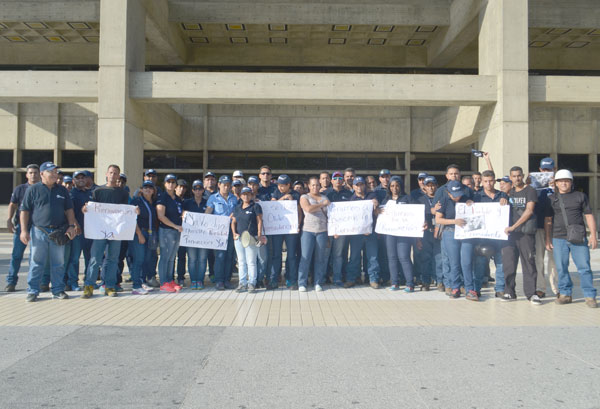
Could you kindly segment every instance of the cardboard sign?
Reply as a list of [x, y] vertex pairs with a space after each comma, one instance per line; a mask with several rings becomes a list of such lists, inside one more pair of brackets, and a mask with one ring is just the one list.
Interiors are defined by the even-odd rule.
[[228, 241], [230, 225], [230, 217], [226, 216], [221, 216], [209, 214], [190, 212], [185, 212], [182, 222], [183, 231], [180, 236], [180, 246], [220, 250], [226, 250]]
[[372, 233], [373, 215], [373, 201], [369, 200], [362, 200], [358, 201], [338, 202], [331, 203], [328, 207], [328, 236], [340, 235], [354, 235]]
[[456, 212], [456, 219], [465, 219], [466, 225], [462, 227], [456, 225], [454, 238], [459, 239], [482, 238], [487, 239], [508, 240], [508, 236], [504, 232], [505, 228], [509, 226], [509, 218], [510, 206], [506, 205], [502, 206], [498, 203], [474, 203], [469, 206], [464, 203], [457, 203], [455, 208]]
[[298, 234], [298, 204], [296, 200], [283, 200], [279, 201], [264, 201], [258, 202], [263, 212], [263, 229], [265, 235]]
[[104, 239], [109, 240], [119, 240], [132, 241], [135, 233], [137, 220], [136, 207], [129, 205], [113, 204], [93, 202], [88, 202], [86, 206], [87, 210], [84, 214], [84, 237], [88, 239], [100, 240]]
[[425, 222], [425, 206], [422, 204], [398, 204], [392, 201], [388, 201], [384, 208], [384, 211], [378, 216], [376, 226], [376, 233], [402, 237], [423, 237], [423, 226]]

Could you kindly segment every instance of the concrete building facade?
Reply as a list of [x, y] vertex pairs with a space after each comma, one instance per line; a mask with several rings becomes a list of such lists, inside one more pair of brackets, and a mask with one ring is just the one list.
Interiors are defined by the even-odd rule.
[[588, 193], [598, 216], [600, 195], [600, 9], [594, 0], [553, 1], [549, 0], [212, 0], [105, 0], [17, 1], [1, 0], [0, 11], [0, 182], [4, 187], [0, 205], [6, 207], [10, 190], [22, 181], [27, 163], [53, 160], [68, 171], [83, 168], [93, 170], [99, 183], [108, 164], [120, 164], [134, 186], [140, 181], [144, 166], [194, 179], [208, 169], [223, 174], [238, 169], [254, 173], [263, 162], [271, 165], [276, 173], [303, 175], [353, 166], [361, 174], [375, 174], [379, 168], [389, 168], [414, 186], [417, 172], [426, 171], [442, 176], [447, 163], [458, 162], [467, 173], [485, 167], [469, 154], [472, 147], [490, 152], [497, 175], [504, 175], [513, 164], [534, 171], [540, 158], [550, 156], [575, 172], [577, 187]]

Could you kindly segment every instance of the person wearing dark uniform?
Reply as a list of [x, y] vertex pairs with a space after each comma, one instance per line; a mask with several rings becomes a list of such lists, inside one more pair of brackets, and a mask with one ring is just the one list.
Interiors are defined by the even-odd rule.
[[[188, 267], [191, 283], [190, 288], [193, 290], [201, 290], [205, 288], [204, 283], [205, 275], [207, 264], [209, 249], [193, 247], [187, 247], [188, 263]], [[205, 213], [207, 205], [207, 200], [204, 199], [204, 188], [201, 180], [195, 180], [192, 184], [192, 189], [193, 197], [185, 200], [183, 203], [183, 217], [185, 217], [185, 212], [201, 213]]]

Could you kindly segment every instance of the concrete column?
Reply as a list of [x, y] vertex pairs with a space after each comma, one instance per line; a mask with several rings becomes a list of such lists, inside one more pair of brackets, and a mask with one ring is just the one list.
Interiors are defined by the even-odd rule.
[[[145, 61], [145, 10], [138, 0], [101, 0], [100, 9], [100, 22], [102, 30], [99, 49], [98, 102], [98, 123], [97, 166], [96, 183], [104, 183], [105, 171], [110, 164], [118, 164], [123, 172], [136, 177], [142, 174], [143, 166], [143, 130], [138, 124], [141, 110], [137, 103], [129, 99], [129, 74], [134, 71], [144, 71]], [[136, 179], [130, 183], [139, 183]]]
[[[494, 169], [498, 175], [505, 175], [512, 166], [521, 166], [524, 172], [528, 172], [528, 136], [528, 115], [529, 111], [528, 88], [528, 2], [521, 0], [483, 0], [479, 21], [479, 75], [495, 75], [497, 79], [497, 104], [487, 107], [483, 107], [481, 112], [489, 126], [485, 127], [479, 137], [479, 146], [481, 150], [490, 152]], [[480, 160], [479, 165], [480, 169], [485, 168], [485, 162]]]

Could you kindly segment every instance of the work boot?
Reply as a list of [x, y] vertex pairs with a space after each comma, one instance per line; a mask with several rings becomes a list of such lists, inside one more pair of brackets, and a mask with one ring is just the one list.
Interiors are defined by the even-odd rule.
[[595, 298], [587, 297], [586, 296], [585, 301], [586, 305], [591, 308], [597, 308], [597, 303]]
[[559, 295], [557, 299], [554, 301], [558, 304], [562, 304], [560, 305], [567, 304], [568, 304], [572, 302], [572, 298], [571, 296], [563, 295]]

